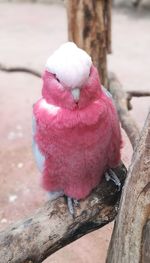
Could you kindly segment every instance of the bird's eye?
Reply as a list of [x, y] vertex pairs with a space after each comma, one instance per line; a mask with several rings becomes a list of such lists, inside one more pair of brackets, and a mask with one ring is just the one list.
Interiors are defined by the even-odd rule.
[[54, 76], [55, 78], [59, 83], [60, 81], [57, 77], [55, 73]]
[[56, 79], [59, 83], [61, 81], [56, 77]]

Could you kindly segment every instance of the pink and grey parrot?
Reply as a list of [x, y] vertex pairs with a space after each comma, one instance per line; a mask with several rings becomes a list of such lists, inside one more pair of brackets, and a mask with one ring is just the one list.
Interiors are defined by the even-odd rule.
[[64, 44], [49, 57], [43, 77], [42, 97], [33, 105], [33, 129], [34, 153], [37, 164], [41, 174], [41, 183], [43, 187], [49, 194], [51, 200], [63, 195], [67, 196], [69, 209], [73, 214], [73, 201], [86, 198], [90, 193], [101, 181], [105, 174], [110, 175], [119, 187], [119, 182], [116, 178], [111, 169], [119, 164], [120, 160], [121, 136], [120, 128], [117, 113], [111, 95], [102, 87], [97, 70], [92, 63], [91, 57], [83, 50], [79, 48], [72, 42], [68, 42]]

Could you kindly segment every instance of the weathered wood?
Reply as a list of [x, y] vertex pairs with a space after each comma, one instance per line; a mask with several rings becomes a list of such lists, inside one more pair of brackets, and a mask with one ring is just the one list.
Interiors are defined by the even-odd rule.
[[109, 90], [113, 97], [118, 113], [123, 130], [124, 129], [128, 136], [133, 147], [133, 148], [136, 146], [137, 140], [139, 137], [140, 133], [137, 125], [133, 118], [131, 116], [128, 110], [127, 99], [127, 94], [123, 89], [115, 74], [111, 72], [109, 72], [108, 79], [109, 82], [108, 83]]
[[150, 111], [138, 144], [133, 155], [132, 162], [129, 169], [120, 204], [120, 208], [119, 213], [116, 220], [110, 244], [106, 263], [150, 263], [150, 236], [148, 232], [149, 230], [150, 210]]
[[132, 108], [131, 99], [134, 97], [145, 97], [150, 96], [150, 92], [149, 91], [145, 91], [139, 90], [141, 91], [136, 90], [132, 91], [132, 90], [128, 91], [127, 92], [127, 104], [128, 110], [131, 110]]
[[[92, 193], [86, 200], [80, 202], [80, 207], [76, 209], [76, 214], [75, 219], [70, 215], [63, 197], [52, 202], [48, 202], [32, 216], [11, 226], [0, 234], [0, 263], [24, 263], [31, 262], [38, 263], [43, 261], [47, 257], [61, 248], [84, 235], [103, 226], [113, 220], [117, 213], [121, 192], [119, 192], [112, 182], [107, 182], [104, 180]], [[123, 186], [126, 175], [126, 168], [121, 164], [115, 171]]]
[[143, 97], [150, 96], [150, 91], [146, 91], [140, 90], [141, 91], [137, 90], [133, 90], [135, 91], [129, 90], [131, 91], [127, 91], [127, 95], [128, 94], [132, 97]]
[[107, 87], [107, 61], [106, 57], [107, 53], [107, 49], [109, 52], [111, 48], [111, 0], [103, 0], [99, 1], [95, 0], [68, 0], [67, 3], [68, 25], [68, 30], [69, 40], [75, 42], [79, 47], [83, 49], [91, 56], [93, 61], [95, 65], [98, 69], [101, 77], [101, 83]]
[[110, 36], [112, 36], [112, 32], [111, 28], [112, 24], [112, 18], [111, 14], [112, 8], [112, 0], [105, 0], [105, 6], [106, 4], [104, 11], [106, 12], [105, 17], [106, 17], [105, 22], [106, 36], [107, 50], [109, 54], [112, 52], [111, 48], [112, 44], [111, 41], [112, 37]]
[[0, 71], [2, 71], [10, 73], [20, 72], [27, 73], [31, 74], [38, 77], [41, 77], [41, 73], [36, 70], [24, 67], [16, 66], [12, 67], [6, 66], [0, 63]]
[[143, 229], [142, 238], [142, 244], [141, 248], [142, 248], [141, 252], [141, 256], [140, 263], [149, 263], [150, 261], [150, 220], [148, 220], [148, 221], [145, 225]]

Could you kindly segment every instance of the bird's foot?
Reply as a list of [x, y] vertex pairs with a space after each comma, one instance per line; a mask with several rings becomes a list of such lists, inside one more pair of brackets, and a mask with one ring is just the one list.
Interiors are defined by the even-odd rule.
[[48, 193], [48, 200], [51, 201], [56, 199], [62, 196], [65, 196], [67, 198], [67, 203], [69, 212], [74, 218], [75, 214], [75, 209], [76, 207], [80, 207], [80, 204], [78, 200], [64, 195], [64, 192], [62, 191], [56, 191], [54, 192], [50, 191], [46, 193]]
[[70, 213], [74, 218], [75, 215], [75, 207], [79, 207], [79, 201], [70, 197], [67, 196], [67, 201], [68, 209]]
[[121, 189], [121, 183], [119, 179], [115, 173], [112, 169], [110, 169], [106, 172], [105, 173], [105, 177], [106, 181], [111, 181], [109, 180], [113, 181], [118, 188], [118, 191], [122, 190]]
[[51, 201], [57, 199], [59, 197], [64, 195], [64, 192], [62, 191], [57, 191], [53, 192], [49, 191], [48, 194], [48, 200]]

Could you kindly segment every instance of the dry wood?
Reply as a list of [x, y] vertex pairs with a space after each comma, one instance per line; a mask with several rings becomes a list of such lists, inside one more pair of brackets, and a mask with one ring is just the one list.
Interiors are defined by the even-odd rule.
[[150, 92], [148, 91], [139, 91], [135, 90], [135, 91], [130, 90], [132, 91], [127, 91], [127, 104], [128, 110], [131, 110], [132, 108], [131, 99], [134, 97], [145, 97], [150, 96]]
[[148, 221], [145, 225], [143, 229], [142, 237], [141, 250], [142, 248], [141, 252], [141, 256], [140, 263], [149, 263], [150, 261], [150, 220], [148, 220]]
[[148, 117], [140, 138], [138, 145], [135, 150], [129, 170], [126, 182], [124, 188], [120, 204], [120, 208], [118, 216], [115, 225], [108, 253], [107, 263], [150, 263], [150, 222], [149, 224], [150, 216], [150, 111]]
[[130, 90], [132, 91], [127, 91], [127, 95], [128, 94], [132, 97], [143, 97], [150, 96], [150, 91], [141, 91], [133, 90], [135, 91]]
[[105, 22], [106, 37], [107, 49], [108, 53], [110, 54], [112, 52], [111, 47], [112, 43], [111, 45], [111, 37], [112, 29], [111, 31], [112, 21], [111, 22], [112, 18], [111, 14], [112, 8], [112, 0], [105, 0], [105, 6], [104, 11], [106, 12], [105, 17], [106, 17]]
[[125, 91], [123, 89], [115, 74], [113, 73], [109, 73], [108, 80], [109, 78], [109, 88], [110, 92], [112, 95], [115, 102], [118, 113], [122, 127], [126, 132], [128, 136], [133, 147], [133, 148], [136, 146], [137, 140], [139, 137], [139, 130], [136, 123], [135, 122], [131, 116], [128, 110], [127, 101], [127, 95]]
[[98, 69], [100, 74], [102, 83], [107, 87], [107, 59], [106, 61], [107, 50], [111, 50], [111, 13], [111, 0], [103, 0], [99, 1], [91, 0], [93, 1], [85, 0], [68, 0], [67, 3], [68, 25], [68, 30], [69, 40], [75, 42], [78, 46], [86, 51], [92, 58], [93, 62]]
[[[113, 220], [117, 213], [121, 192], [119, 192], [114, 184], [103, 180], [99, 187], [93, 191], [91, 195], [85, 200], [80, 203], [80, 207], [76, 209], [76, 214], [75, 219], [70, 215], [63, 197], [51, 202], [46, 203], [43, 207], [32, 216], [11, 226], [6, 230], [0, 233], [0, 263], [7, 263], [5, 262], [14, 263], [37, 263], [41, 262], [50, 255], [73, 241], [90, 232], [103, 226]], [[121, 164], [119, 168], [114, 169], [123, 186], [126, 175], [126, 168]]]
[[31, 74], [38, 77], [41, 77], [40, 71], [39, 73], [37, 70], [31, 69], [24, 67], [17, 66], [13, 67], [8, 67], [2, 64], [0, 64], [0, 71], [8, 72], [9, 73], [22, 72]]

